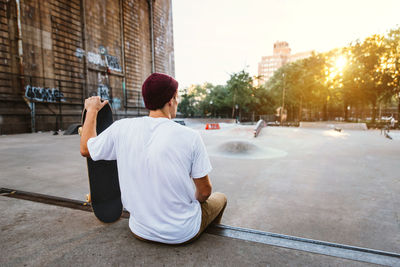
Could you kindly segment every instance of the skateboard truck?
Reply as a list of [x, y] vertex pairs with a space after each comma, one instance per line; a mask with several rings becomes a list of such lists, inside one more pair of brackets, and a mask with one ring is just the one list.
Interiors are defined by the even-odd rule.
[[86, 194], [86, 202], [82, 205], [86, 205], [84, 206], [89, 205], [91, 204], [91, 197], [90, 193], [88, 194]]
[[88, 194], [86, 194], [86, 202], [90, 203], [91, 201], [91, 197], [90, 193]]

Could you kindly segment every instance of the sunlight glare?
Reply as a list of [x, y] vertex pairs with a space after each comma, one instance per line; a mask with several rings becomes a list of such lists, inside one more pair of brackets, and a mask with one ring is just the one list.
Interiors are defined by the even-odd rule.
[[342, 56], [341, 56], [337, 58], [335, 62], [335, 65], [337, 69], [341, 71], [345, 66], [347, 62], [346, 58]]

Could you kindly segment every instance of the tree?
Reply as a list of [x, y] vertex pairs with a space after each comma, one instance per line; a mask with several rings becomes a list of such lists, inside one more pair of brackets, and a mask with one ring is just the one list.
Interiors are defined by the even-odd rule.
[[218, 86], [214, 86], [205, 100], [205, 104], [210, 112], [211, 116], [217, 117], [221, 117], [221, 116], [225, 117], [229, 113], [230, 109], [229, 98], [229, 93], [226, 87], [227, 86], [220, 85], [216, 85]]
[[360, 99], [367, 99], [372, 108], [372, 122], [375, 122], [376, 116], [377, 105], [388, 92], [390, 89], [388, 85], [387, 77], [384, 72], [379, 71], [385, 60], [385, 53], [384, 36], [380, 35], [374, 35], [367, 38], [362, 42], [358, 41], [351, 47], [352, 63], [354, 66], [352, 70], [352, 76], [356, 87], [361, 94], [359, 95]]
[[226, 87], [229, 93], [228, 98], [227, 104], [228, 102], [232, 108], [232, 117], [234, 117], [235, 109], [237, 104], [240, 113], [242, 111], [249, 112], [254, 101], [254, 93], [253, 80], [249, 73], [243, 70], [236, 73], [231, 74], [230, 78], [227, 82], [227, 86]]
[[270, 114], [283, 105], [288, 112], [288, 118], [295, 120], [303, 120], [304, 111], [308, 111], [307, 117], [327, 120], [332, 112], [339, 113], [340, 118], [344, 113], [345, 121], [349, 116], [348, 112], [349, 108], [363, 111], [365, 107], [371, 107], [373, 111], [372, 120], [376, 119], [376, 111], [378, 104], [398, 101], [398, 111], [400, 115], [400, 27], [390, 30], [387, 35], [372, 35], [362, 41], [358, 40], [346, 47], [323, 53], [313, 54], [308, 58], [287, 64], [278, 69], [265, 85], [259, 86], [254, 86], [253, 81], [259, 78], [253, 78], [244, 70], [231, 74], [225, 85], [214, 86], [208, 83], [201, 85], [193, 85], [183, 91], [180, 112], [192, 116], [219, 116], [231, 113], [232, 118], [238, 105], [239, 117], [242, 112], [251, 112], [255, 114]]
[[398, 103], [398, 113], [400, 116], [400, 27], [396, 28], [398, 29], [393, 29], [389, 31], [388, 36], [385, 41], [385, 47], [386, 49], [384, 57], [384, 61], [380, 68], [382, 72], [386, 73], [387, 80], [387, 84], [389, 88], [390, 92], [387, 96], [396, 96]]
[[182, 90], [181, 95], [181, 100], [178, 106], [178, 111], [182, 113], [184, 117], [192, 117], [195, 115], [196, 111], [194, 104], [195, 101], [194, 100], [195, 96], [193, 94], [189, 94], [188, 92], [188, 88], [186, 88]]
[[[321, 108], [326, 101], [327, 95], [326, 85], [324, 84], [325, 80], [324, 69], [325, 59], [322, 54], [314, 54], [309, 58], [297, 61], [283, 66], [275, 72], [267, 84], [267, 89], [275, 105], [275, 109], [279, 107], [283, 106], [283, 99], [285, 99], [285, 105], [291, 118], [294, 119], [301, 120], [303, 107], [307, 107], [311, 111], [314, 107]], [[282, 96], [285, 91], [285, 97]]]

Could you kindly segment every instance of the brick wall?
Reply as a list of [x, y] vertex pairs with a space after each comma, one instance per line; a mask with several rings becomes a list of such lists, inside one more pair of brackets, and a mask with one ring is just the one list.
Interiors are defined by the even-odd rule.
[[155, 1], [154, 6], [154, 26], [155, 52], [155, 66], [156, 72], [168, 73], [174, 76], [174, 60], [173, 37], [172, 10], [171, 2], [166, 0], [162, 1]]
[[[54, 130], [60, 128], [66, 129], [70, 124], [79, 122], [84, 98], [91, 95], [101, 95], [112, 103], [113, 111], [117, 118], [146, 114], [140, 92], [142, 81], [152, 72], [152, 48], [151, 43], [149, 1], [144, 0], [21, 0], [20, 15], [21, 28], [18, 27], [18, 8], [15, 0], [0, 0], [0, 134], [24, 132], [30, 131], [32, 127], [31, 121], [33, 117], [36, 131]], [[154, 55], [155, 71], [174, 75], [174, 55], [171, 0], [152, 0], [154, 33]], [[22, 35], [22, 50], [18, 53], [18, 44], [19, 28]], [[35, 116], [31, 115], [32, 107], [31, 103], [35, 103]]]
[[133, 107], [142, 105], [141, 98], [141, 84], [151, 72], [151, 49], [149, 7], [148, 1], [136, 0], [126, 0], [124, 3], [124, 19], [125, 59], [125, 67], [127, 75], [126, 78], [126, 93], [128, 97], [127, 105]]

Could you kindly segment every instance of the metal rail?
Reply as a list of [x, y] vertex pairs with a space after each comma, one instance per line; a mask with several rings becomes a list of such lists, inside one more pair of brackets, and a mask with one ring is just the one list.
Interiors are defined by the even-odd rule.
[[353, 246], [316, 240], [299, 237], [285, 235], [267, 232], [244, 228], [228, 226], [229, 225], [213, 225], [207, 229], [207, 233], [243, 240], [298, 250], [325, 255], [358, 261], [383, 265], [390, 266], [400, 266], [400, 254], [396, 253]]
[[[47, 204], [64, 207], [80, 210], [92, 212], [91, 203], [89, 202], [54, 196], [36, 193], [6, 188], [0, 188], [0, 195], [13, 198], [27, 200]], [[122, 216], [124, 218], [129, 218], [129, 212], [124, 209]]]
[[257, 123], [254, 130], [254, 137], [257, 137], [259, 134], [262, 128], [266, 126], [266, 124], [264, 120], [260, 119]]
[[[396, 253], [335, 243], [316, 240], [256, 230], [219, 224], [212, 224], [206, 230], [207, 233], [225, 237], [227, 237], [286, 248], [348, 259], [357, 261], [392, 266], [400, 266], [400, 254]], [[90, 203], [82, 201], [30, 192], [23, 191], [5, 188], [0, 188], [0, 195], [13, 198], [26, 200], [64, 207], [86, 211], [92, 211]], [[129, 218], [129, 212], [124, 210], [122, 216], [124, 218]]]

